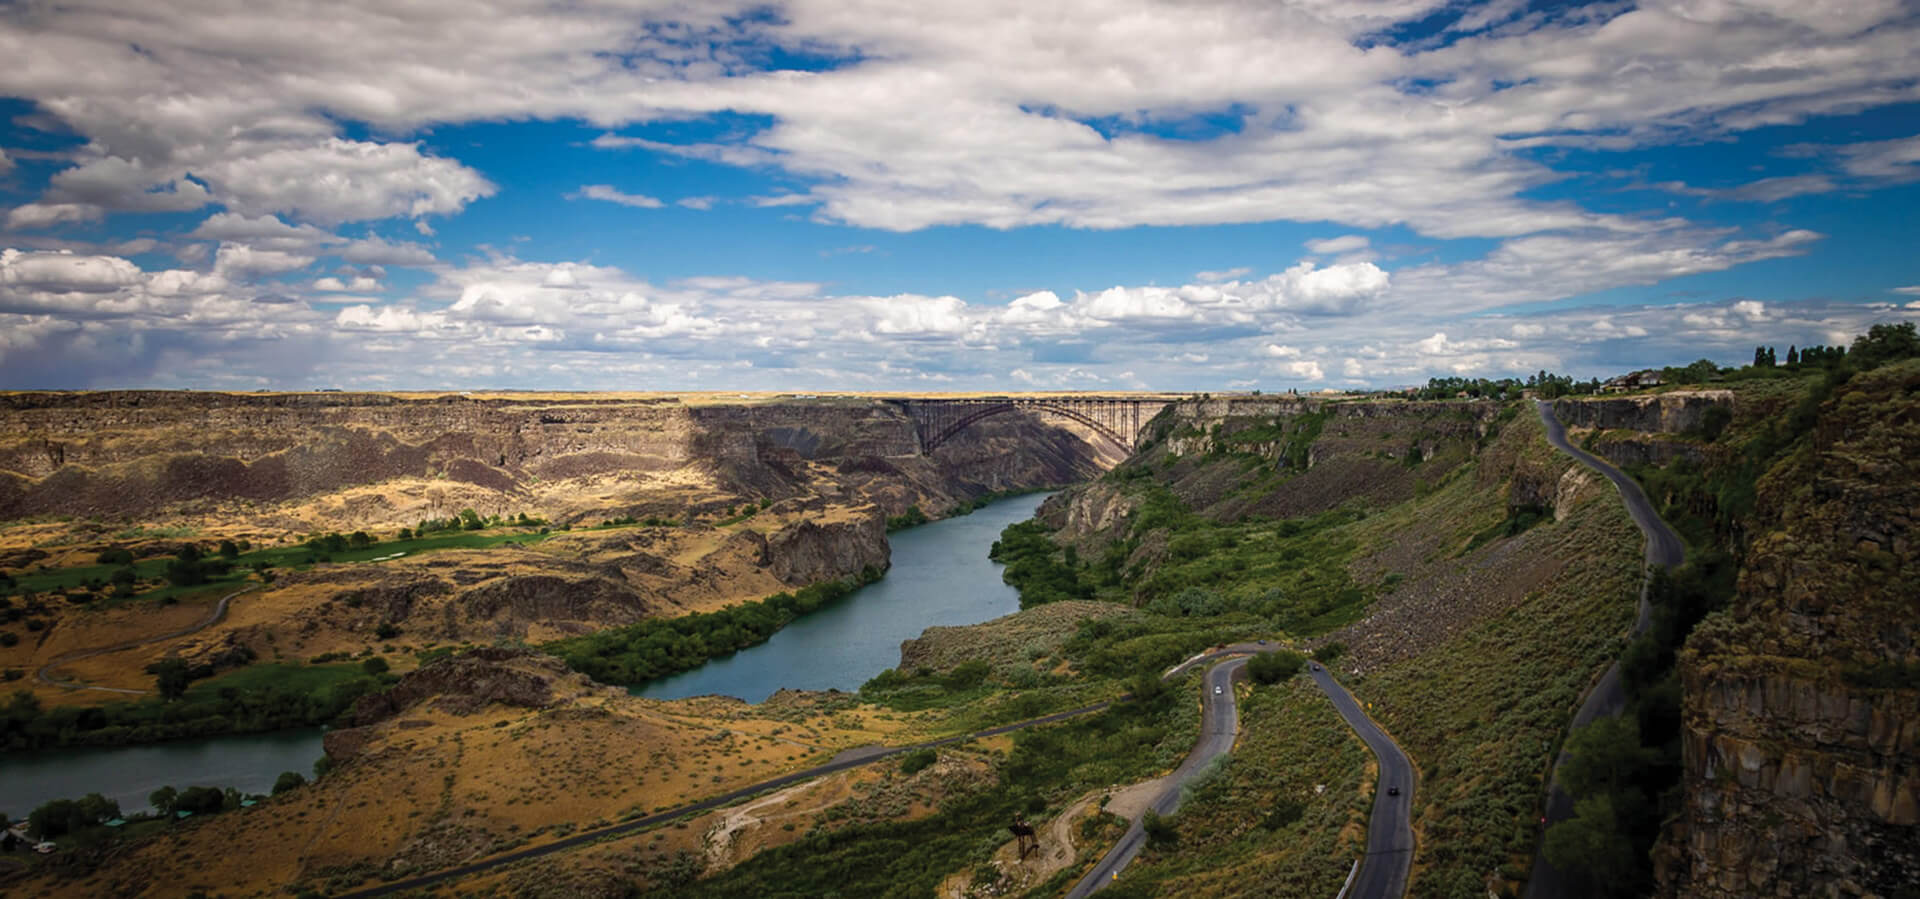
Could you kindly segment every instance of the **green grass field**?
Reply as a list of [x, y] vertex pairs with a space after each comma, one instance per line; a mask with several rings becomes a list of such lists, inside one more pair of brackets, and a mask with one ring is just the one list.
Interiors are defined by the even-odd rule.
[[[249, 550], [230, 559], [233, 568], [228, 574], [211, 578], [205, 584], [178, 586], [164, 584], [139, 591], [131, 597], [106, 596], [107, 601], [148, 600], [185, 597], [211, 591], [235, 589], [249, 578], [255, 565], [264, 564], [272, 568], [303, 570], [324, 560], [333, 563], [369, 562], [400, 554], [407, 556], [453, 549], [481, 549], [510, 544], [533, 544], [551, 537], [528, 529], [503, 532], [461, 532], [402, 540], [391, 540], [332, 553], [320, 553], [305, 544]], [[120, 565], [95, 564], [15, 573], [16, 592], [46, 593], [84, 589], [90, 584], [107, 582]], [[163, 581], [171, 557], [142, 558], [131, 564], [141, 582]]]
[[277, 663], [256, 663], [196, 682], [188, 689], [183, 699], [188, 702], [207, 701], [219, 698], [223, 689], [235, 689], [243, 692], [270, 689], [310, 694], [334, 687], [363, 676], [365, 672], [360, 664], [334, 664], [312, 665]]

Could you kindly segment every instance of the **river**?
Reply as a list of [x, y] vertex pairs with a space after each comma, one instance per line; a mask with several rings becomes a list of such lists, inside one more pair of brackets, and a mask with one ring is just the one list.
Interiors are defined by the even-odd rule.
[[47, 801], [97, 792], [118, 802], [123, 813], [130, 814], [149, 808], [148, 795], [163, 786], [185, 787], [194, 786], [234, 787], [245, 793], [268, 793], [281, 771], [294, 771], [311, 779], [313, 763], [323, 754], [320, 729], [309, 729], [184, 740], [143, 746], [61, 749], [7, 754], [0, 758], [0, 811], [17, 820]]
[[1031, 518], [1046, 495], [1032, 494], [995, 502], [966, 515], [934, 522], [891, 534], [892, 566], [885, 578], [776, 632], [767, 642], [709, 662], [701, 667], [634, 688], [634, 694], [662, 700], [710, 694], [729, 695], [758, 704], [780, 688], [851, 691], [882, 671], [898, 664], [900, 643], [932, 626], [974, 624], [1019, 611], [1018, 593], [1000, 580], [1000, 565], [987, 559], [989, 548], [1006, 526]]
[[[1033, 494], [996, 502], [970, 513], [891, 534], [892, 567], [885, 578], [783, 628], [764, 643], [632, 690], [637, 695], [665, 699], [720, 693], [758, 703], [780, 688], [852, 691], [881, 671], [898, 664], [899, 644], [931, 626], [976, 624], [1018, 611], [1018, 593], [1001, 581], [1000, 566], [986, 557], [1004, 527], [1031, 518], [1045, 495]], [[114, 800], [129, 814], [148, 808], [147, 795], [162, 786], [232, 786], [249, 793], [266, 793], [283, 770], [308, 775], [322, 752], [319, 729], [200, 739], [136, 747], [61, 749], [0, 756], [0, 811], [18, 820], [43, 802], [98, 792]]]

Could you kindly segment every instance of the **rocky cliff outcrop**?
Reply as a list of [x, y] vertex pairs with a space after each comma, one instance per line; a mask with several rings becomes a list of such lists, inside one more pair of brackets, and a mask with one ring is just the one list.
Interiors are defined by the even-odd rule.
[[[204, 544], [225, 536], [264, 546], [302, 541], [315, 532], [364, 530], [378, 537], [471, 507], [482, 516], [531, 514], [558, 532], [535, 548], [515, 545], [282, 572], [270, 591], [273, 619], [245, 637], [259, 653], [284, 635], [283, 651], [315, 654], [399, 628], [402, 644], [432, 641], [544, 640], [661, 615], [677, 615], [889, 566], [885, 519], [915, 507], [935, 518], [991, 492], [1063, 485], [1096, 477], [1112, 461], [1077, 431], [1023, 410], [982, 420], [930, 453], [921, 452], [908, 411], [898, 404], [848, 398], [707, 403], [591, 396], [429, 397], [364, 394], [233, 394], [121, 391], [0, 395], [0, 519], [60, 513], [61, 546], [114, 542], [144, 556], [172, 553], [179, 538], [121, 537], [130, 521], [191, 534]], [[580, 530], [611, 519], [644, 523], [601, 536]], [[35, 561], [17, 553], [14, 569]]]
[[468, 618], [515, 623], [522, 637], [527, 622], [590, 622], [603, 625], [620, 625], [634, 622], [658, 610], [658, 606], [649, 604], [628, 584], [605, 577], [570, 577], [542, 574], [505, 576], [479, 585], [461, 595], [458, 606]]
[[1126, 491], [1122, 485], [1104, 481], [1089, 484], [1057, 495], [1044, 502], [1037, 516], [1056, 532], [1055, 539], [1085, 550], [1125, 537], [1139, 502], [1138, 497]]
[[1596, 455], [1622, 468], [1659, 467], [1680, 460], [1696, 466], [1708, 464], [1717, 448], [1703, 441], [1704, 433], [1712, 428], [1712, 410], [1724, 410], [1719, 427], [1731, 419], [1735, 406], [1735, 392], [1728, 390], [1691, 390], [1644, 396], [1560, 399], [1554, 403], [1555, 413], [1569, 429], [1598, 431], [1587, 446]]
[[884, 571], [890, 566], [890, 546], [886, 538], [884, 517], [876, 510], [846, 520], [822, 524], [806, 519], [768, 536], [763, 554], [768, 571], [784, 583], [797, 586], [855, 575], [868, 568]]
[[[1306, 516], [1352, 502], [1383, 506], [1412, 498], [1423, 482], [1432, 484], [1475, 455], [1482, 441], [1497, 428], [1503, 406], [1490, 402], [1333, 401], [1296, 397], [1230, 397], [1174, 403], [1148, 427], [1148, 441], [1128, 467], [1151, 466], [1164, 471], [1166, 484], [1185, 505], [1209, 517], [1227, 521], [1248, 515], [1282, 518]], [[1117, 537], [1137, 501], [1123, 483], [1110, 478], [1054, 497], [1040, 512], [1049, 523], [1063, 529], [1063, 538], [1084, 544]], [[1223, 457], [1261, 460], [1280, 476], [1267, 490], [1245, 490], [1239, 468], [1213, 464]]]
[[350, 727], [329, 731], [322, 742], [327, 755], [337, 762], [352, 758], [366, 745], [371, 728], [431, 699], [435, 709], [456, 715], [470, 715], [492, 704], [540, 709], [554, 702], [554, 681], [564, 678], [576, 678], [559, 659], [529, 650], [512, 648], [483, 648], [441, 659], [404, 676], [387, 691], [359, 698], [349, 716]]
[[[0, 519], [49, 514], [139, 519], [163, 512], [207, 513], [236, 504], [264, 508], [405, 478], [438, 483], [449, 508], [389, 509], [372, 497], [343, 512], [347, 526], [409, 524], [472, 504], [484, 514], [533, 509], [561, 523], [610, 517], [607, 512], [671, 517], [685, 511], [718, 512], [742, 498], [779, 499], [816, 493], [821, 463], [849, 476], [832, 488], [867, 496], [895, 515], [916, 504], [931, 514], [990, 491], [1064, 484], [1092, 477], [1114, 461], [1069, 429], [1022, 412], [984, 420], [932, 455], [921, 454], [907, 413], [893, 404], [844, 399], [700, 405], [652, 399], [407, 397], [373, 394], [236, 394], [112, 391], [87, 393], [21, 393], [0, 400]], [[681, 473], [674, 483], [705, 485], [705, 495], [638, 499], [607, 498], [584, 503], [571, 487], [594, 479], [624, 481], [648, 473]], [[322, 526], [310, 520], [292, 528]]]
[[1660, 856], [1663, 891], [1679, 896], [1896, 896], [1920, 883], [1920, 624], [1920, 545], [1913, 530], [1920, 508], [1920, 361], [1859, 375], [1822, 410], [1807, 451], [1795, 453], [1760, 480], [1758, 526], [1731, 608], [1704, 621], [1690, 638], [1679, 665], [1683, 684], [1684, 809]]
[[1732, 390], [1687, 390], [1652, 395], [1562, 399], [1554, 402], [1556, 416], [1569, 428], [1617, 429], [1674, 434], [1698, 430], [1704, 422], [1708, 410], [1717, 407], [1732, 408], [1735, 398]]

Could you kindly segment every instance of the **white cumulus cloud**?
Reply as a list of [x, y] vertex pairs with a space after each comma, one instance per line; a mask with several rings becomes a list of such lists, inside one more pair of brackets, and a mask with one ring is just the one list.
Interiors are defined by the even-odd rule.
[[118, 291], [138, 283], [141, 279], [140, 269], [127, 260], [116, 257], [81, 255], [64, 252], [23, 252], [13, 249], [0, 250], [0, 286], [51, 292], [107, 293]]
[[569, 199], [582, 198], [600, 200], [637, 208], [660, 208], [665, 205], [662, 200], [649, 196], [624, 193], [609, 185], [603, 184], [583, 185], [578, 191], [567, 195]]

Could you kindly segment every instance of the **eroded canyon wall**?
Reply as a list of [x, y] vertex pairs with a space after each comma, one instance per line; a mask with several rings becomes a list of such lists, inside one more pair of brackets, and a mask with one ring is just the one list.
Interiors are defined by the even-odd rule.
[[1680, 660], [1683, 695], [1684, 808], [1658, 857], [1665, 894], [1702, 897], [1911, 895], [1920, 880], [1920, 608], [1920, 545], [1913, 528], [1920, 511], [1920, 363], [1905, 363], [1860, 375], [1821, 410], [1809, 446], [1773, 468], [1758, 484], [1758, 521], [1731, 608], [1709, 617], [1694, 631]]
[[[234, 503], [258, 508], [396, 480], [421, 479], [445, 482], [460, 501], [495, 499], [493, 511], [533, 508], [564, 524], [606, 512], [675, 513], [672, 503], [728, 505], [740, 498], [782, 499], [810, 494], [868, 494], [892, 515], [918, 504], [933, 512], [986, 492], [1067, 483], [1099, 473], [1108, 461], [1073, 433], [1021, 412], [989, 419], [932, 455], [920, 453], [907, 415], [893, 405], [857, 399], [690, 405], [669, 399], [403, 397], [377, 394], [226, 394], [142, 391], [0, 395], [0, 519], [48, 515], [135, 519], [161, 512], [210, 513]], [[684, 472], [674, 484], [703, 488], [678, 497], [588, 498], [579, 486]]]

